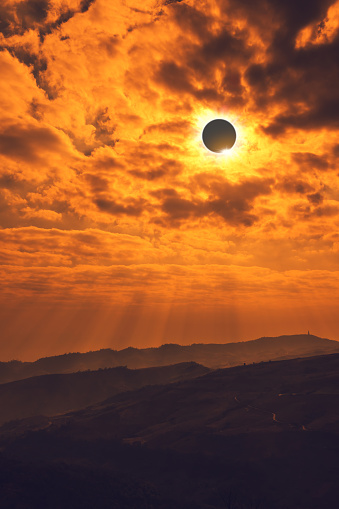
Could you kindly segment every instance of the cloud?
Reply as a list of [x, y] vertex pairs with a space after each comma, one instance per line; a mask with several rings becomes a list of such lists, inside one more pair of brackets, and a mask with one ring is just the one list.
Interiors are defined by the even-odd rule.
[[163, 163], [156, 166], [146, 171], [138, 170], [139, 169], [130, 170], [130, 174], [136, 177], [144, 179], [151, 181], [158, 179], [164, 179], [169, 177], [178, 175], [182, 172], [183, 168], [182, 163], [171, 159], [166, 159]]
[[23, 34], [25, 31], [36, 27], [43, 23], [46, 19], [48, 15], [49, 1], [47, 0], [29, 0], [25, 1], [13, 3], [6, 1], [0, 10], [0, 30], [6, 38], [16, 34]]
[[[199, 26], [207, 27], [209, 19], [193, 10], [193, 17], [197, 19], [197, 26], [193, 27], [191, 22], [182, 21], [181, 5], [175, 13], [176, 22], [182, 28], [187, 28], [200, 36], [198, 42], [190, 40], [184, 50], [181, 50], [181, 66], [173, 60], [165, 60], [161, 61], [154, 75], [155, 82], [173, 92], [188, 95], [195, 99], [215, 104], [226, 100], [231, 104], [243, 104], [245, 91], [241, 83], [241, 76], [239, 69], [252, 55], [253, 51], [247, 44], [246, 35], [239, 30], [232, 30], [224, 25], [221, 29], [214, 33], [207, 29], [203, 33]], [[217, 83], [214, 77], [216, 67], [220, 67], [224, 74], [221, 83]], [[182, 4], [183, 12], [191, 12], [189, 7]]]
[[[305, 113], [297, 114], [286, 114], [278, 115], [270, 125], [263, 128], [264, 132], [274, 137], [283, 133], [290, 128], [313, 129], [317, 129], [325, 127], [333, 129], [338, 129], [339, 125], [337, 118], [338, 118], [339, 108], [339, 101], [335, 93], [333, 98], [329, 97], [323, 100], [311, 110]], [[327, 76], [328, 80], [336, 79], [336, 76]]]
[[178, 66], [174, 61], [162, 61], [155, 75], [155, 81], [163, 85], [167, 88], [176, 92], [192, 93], [194, 92], [194, 88], [189, 78], [188, 74], [188, 70], [183, 67]]
[[312, 204], [317, 205], [321, 204], [324, 200], [324, 196], [319, 192], [315, 193], [314, 193], [307, 195], [308, 200], [312, 203]]
[[291, 177], [286, 177], [281, 180], [276, 184], [276, 188], [280, 191], [287, 193], [292, 193], [305, 194], [309, 192], [314, 190], [313, 186], [308, 182], [306, 180], [302, 180], [296, 176], [289, 176]]
[[[34, 266], [45, 267], [52, 266], [56, 267], [63, 266], [98, 265], [98, 253], [100, 257], [100, 265], [108, 266], [116, 264], [150, 263], [152, 261], [159, 262], [164, 260], [171, 254], [168, 248], [161, 250], [155, 248], [150, 240], [126, 234], [106, 232], [98, 229], [74, 230], [66, 230], [50, 227], [45, 230], [40, 228], [30, 226], [28, 227], [4, 229], [0, 230], [0, 243], [2, 247], [1, 264], [13, 266]], [[38, 210], [42, 215], [47, 213], [47, 219], [54, 220], [51, 211]]]
[[48, 127], [37, 126], [33, 124], [29, 125], [12, 125], [5, 126], [0, 133], [0, 154], [16, 159], [23, 160], [27, 162], [32, 163], [39, 161], [47, 152], [56, 152], [63, 149], [65, 144], [65, 139], [61, 133]]
[[292, 153], [292, 157], [294, 161], [298, 164], [300, 168], [309, 171], [315, 169], [325, 171], [329, 168], [329, 163], [325, 156], [320, 156], [316, 154], [306, 152], [304, 153]]
[[[337, 128], [338, 93], [335, 84], [338, 78], [338, 70], [335, 57], [338, 51], [338, 34], [322, 45], [307, 45], [303, 47], [295, 47], [295, 41], [301, 29], [313, 23], [319, 25], [325, 20], [329, 9], [335, 2], [331, 0], [324, 2], [316, 0], [306, 3], [302, 0], [295, 2], [288, 1], [282, 3], [271, 0], [259, 2], [255, 7], [248, 1], [235, 2], [231, 1], [219, 2], [224, 13], [229, 8], [235, 17], [241, 17], [251, 35], [252, 44], [258, 41], [257, 51], [260, 56], [260, 62], [250, 58], [244, 72], [244, 77], [249, 88], [246, 98], [256, 111], [271, 106], [275, 113], [270, 115], [263, 124], [264, 133], [276, 137], [291, 129], [306, 129]], [[260, 45], [257, 37], [261, 38], [264, 46]], [[242, 39], [246, 41], [246, 36], [242, 34]]]
[[[5, 271], [0, 269], [5, 294], [10, 298], [13, 291], [22, 298], [33, 294], [35, 298], [50, 296], [57, 301], [70, 301], [76, 297], [79, 303], [88, 301], [89, 294], [99, 302], [121, 305], [140, 301], [144, 304], [155, 302], [162, 305], [170, 302], [178, 304], [199, 304], [204, 299], [207, 308], [211, 308], [222, 300], [229, 304], [235, 295], [251, 306], [260, 296], [261, 302], [269, 303], [272, 298], [279, 299], [283, 303], [290, 301], [296, 303], [313, 291], [316, 303], [325, 299], [330, 302], [328, 295], [329, 287], [333, 297], [338, 295], [338, 288], [333, 279], [336, 273], [328, 271], [313, 271], [306, 273], [298, 271], [288, 271], [282, 274], [276, 271], [259, 268], [247, 268], [204, 266], [186, 267], [171, 265], [165, 267], [154, 264], [152, 265], [102, 267], [80, 266], [75, 268], [35, 267], [28, 269], [24, 267], [10, 267]], [[192, 292], [192, 282], [194, 282], [194, 292]]]
[[188, 32], [193, 35], [194, 35], [200, 40], [204, 40], [210, 32], [210, 23], [212, 18], [208, 15], [194, 6], [189, 4], [185, 2], [186, 3], [178, 3], [172, 6], [172, 11], [171, 13], [176, 23], [180, 28], [180, 30], [186, 33]]
[[143, 208], [141, 202], [133, 199], [127, 200], [128, 205], [116, 203], [115, 201], [108, 199], [99, 198], [93, 201], [101, 211], [106, 212], [112, 215], [117, 216], [124, 214], [128, 216], [138, 216], [142, 214]]
[[[315, 0], [258, 0], [233, 0], [169, 2], [145, 1], [141, 8], [134, 2], [62, 0], [16, 2], [7, 0], [0, 7], [1, 30], [0, 135], [0, 259], [4, 281], [2, 296], [12, 302], [43, 296], [47, 303], [66, 301], [75, 305], [88, 299], [133, 307], [186, 306], [188, 314], [210, 302], [214, 308], [230, 302], [237, 310], [239, 301], [260, 311], [268, 301], [276, 307], [315, 298], [322, 305], [328, 301], [328, 287], [336, 294], [339, 288], [332, 277], [338, 270], [338, 241], [333, 232], [337, 232], [339, 193], [338, 174], [338, 34], [335, 27], [334, 2]], [[226, 118], [234, 124], [238, 135], [234, 149], [220, 156], [204, 150], [200, 134], [204, 125], [214, 117]]]
[[165, 189], [156, 195], [162, 198], [161, 208], [165, 212], [172, 223], [180, 222], [181, 220], [196, 219], [212, 215], [221, 217], [227, 224], [249, 226], [260, 219], [253, 213], [254, 201], [256, 198], [270, 194], [273, 181], [269, 179], [265, 180], [255, 179], [241, 182], [237, 184], [233, 184], [223, 179], [219, 179], [211, 178], [207, 175], [200, 175], [194, 179], [200, 189], [208, 193], [208, 198], [203, 200], [198, 198], [189, 200], [181, 196], [173, 189]]
[[6, 38], [16, 35], [23, 35], [26, 31], [31, 30], [38, 29], [41, 40], [43, 41], [45, 36], [50, 33], [64, 23], [68, 22], [77, 12], [82, 13], [86, 13], [95, 0], [71, 0], [69, 3], [70, 7], [67, 7], [64, 3], [57, 0], [40, 0], [12, 1], [6, 0], [0, 11], [1, 17], [0, 30]]

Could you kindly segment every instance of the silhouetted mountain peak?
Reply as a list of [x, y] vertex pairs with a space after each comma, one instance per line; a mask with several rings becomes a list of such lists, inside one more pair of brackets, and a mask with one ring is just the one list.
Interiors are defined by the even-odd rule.
[[189, 345], [181, 345], [174, 343], [167, 343], [160, 346], [140, 349], [133, 347], [129, 347], [121, 350], [105, 349], [83, 353], [78, 352], [49, 357], [41, 358], [34, 362], [28, 362], [12, 361], [8, 363], [0, 363], [0, 383], [50, 373], [69, 373], [78, 371], [95, 370], [120, 366], [126, 366], [134, 369], [175, 364], [192, 361], [211, 368], [228, 367], [246, 363], [311, 356], [339, 352], [339, 342], [307, 334], [298, 334], [296, 335], [284, 335], [277, 337], [262, 337], [254, 340], [234, 343], [219, 344], [211, 343], [197, 343]]

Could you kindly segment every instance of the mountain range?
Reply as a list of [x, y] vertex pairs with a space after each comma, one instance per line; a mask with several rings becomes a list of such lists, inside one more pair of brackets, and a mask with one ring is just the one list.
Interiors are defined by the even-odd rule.
[[194, 344], [186, 346], [174, 344], [166, 344], [156, 348], [139, 349], [130, 347], [119, 351], [110, 349], [105, 349], [83, 353], [72, 353], [39, 359], [33, 362], [22, 362], [17, 360], [0, 363], [0, 383], [8, 382], [46, 374], [67, 373], [123, 366], [133, 369], [161, 366], [186, 362], [194, 362], [213, 369], [235, 366], [240, 364], [273, 360], [280, 360], [299, 357], [305, 357], [339, 352], [339, 342], [306, 334], [272, 337], [263, 337], [255, 340], [235, 343], [219, 344]]
[[79, 410], [60, 415], [8, 422], [0, 428], [0, 506], [5, 509], [12, 507], [77, 509], [94, 507], [124, 509], [150, 508], [175, 509], [333, 509], [337, 507], [337, 493], [339, 438], [339, 353], [319, 357], [267, 362], [210, 371], [200, 376], [159, 385], [150, 385], [115, 395], [101, 402]]
[[53, 415], [84, 408], [119, 393], [135, 390], [144, 386], [164, 384], [199, 376], [210, 371], [209, 369], [192, 362], [160, 367], [131, 370], [125, 367], [109, 368], [92, 371], [87, 371], [65, 374], [52, 374], [36, 376], [16, 381], [0, 384], [0, 425], [10, 420], [21, 419], [28, 417]]
[[0, 509], [222, 509], [336, 509], [338, 504], [339, 404], [339, 350], [337, 342], [308, 335], [297, 335], [260, 339], [239, 344], [182, 346], [170, 345], [149, 349], [105, 350], [46, 358], [31, 363], [11, 362], [1, 364], [2, 379], [13, 379], [0, 384]]

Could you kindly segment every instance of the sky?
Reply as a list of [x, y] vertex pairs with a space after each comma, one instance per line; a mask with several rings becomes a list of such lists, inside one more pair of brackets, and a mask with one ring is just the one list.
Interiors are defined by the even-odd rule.
[[[248, 340], [263, 336], [309, 332], [339, 340], [339, 182], [338, 178], [339, 140], [339, 2], [328, 0], [181, 0], [27, 0], [23, 1], [3, 0], [0, 7], [0, 282], [0, 360], [32, 360], [42, 356], [104, 348], [147, 347], [165, 343], [224, 342]], [[229, 120], [238, 132], [235, 146], [222, 155], [205, 150], [201, 137], [202, 128], [215, 117]]]

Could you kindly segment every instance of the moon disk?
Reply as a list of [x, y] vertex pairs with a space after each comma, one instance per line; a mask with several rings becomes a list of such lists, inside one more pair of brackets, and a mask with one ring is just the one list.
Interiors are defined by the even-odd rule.
[[236, 140], [236, 133], [235, 129], [231, 123], [223, 119], [214, 119], [205, 125], [202, 134], [202, 139], [204, 144], [207, 149], [213, 152], [217, 153], [221, 153], [232, 148]]

